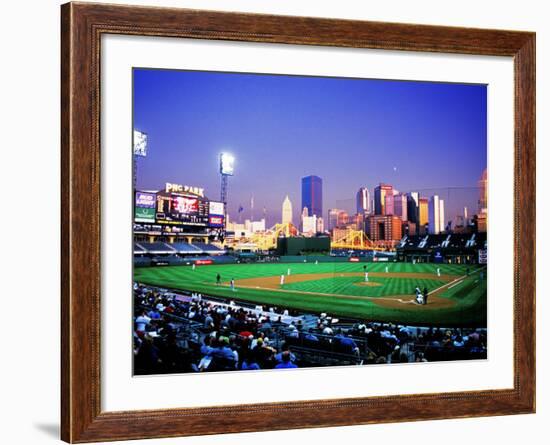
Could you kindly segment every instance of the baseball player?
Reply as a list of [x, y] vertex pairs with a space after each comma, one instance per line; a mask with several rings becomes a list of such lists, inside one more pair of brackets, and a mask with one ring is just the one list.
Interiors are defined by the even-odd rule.
[[285, 275], [283, 274], [281, 274], [280, 279], [280, 285], [283, 286], [285, 281]]

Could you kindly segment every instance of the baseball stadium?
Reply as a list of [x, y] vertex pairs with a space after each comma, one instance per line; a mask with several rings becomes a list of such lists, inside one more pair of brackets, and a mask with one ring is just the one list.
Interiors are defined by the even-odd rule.
[[133, 299], [133, 362], [135, 375], [274, 370], [343, 366], [383, 365], [487, 359], [487, 85], [305, 76], [134, 68], [133, 73]]

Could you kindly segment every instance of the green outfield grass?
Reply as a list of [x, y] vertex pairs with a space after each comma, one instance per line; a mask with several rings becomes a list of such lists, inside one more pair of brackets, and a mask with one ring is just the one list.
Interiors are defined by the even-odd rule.
[[[326, 312], [338, 316], [390, 322], [429, 325], [486, 327], [486, 272], [474, 266], [395, 263], [336, 263], [306, 263], [240, 264], [197, 266], [195, 270], [188, 266], [137, 268], [133, 271], [135, 280], [142, 283], [168, 288], [200, 292], [263, 304], [294, 308], [314, 313]], [[443, 275], [451, 275], [457, 279], [453, 287], [442, 291], [439, 296], [454, 302], [443, 307], [422, 306], [403, 304], [398, 307], [385, 307], [382, 300], [401, 295], [404, 300], [413, 298], [415, 287], [427, 288], [431, 293], [449, 281], [443, 281], [436, 276], [437, 266]], [[238, 282], [244, 279], [285, 275], [289, 267], [293, 276], [299, 274], [332, 274], [319, 279], [284, 284], [275, 290], [238, 287], [233, 292], [226, 284], [233, 278]], [[433, 274], [429, 277], [390, 277], [378, 276], [368, 278], [377, 286], [359, 286], [364, 280], [362, 274], [366, 264], [370, 273], [384, 273], [387, 266], [389, 273]], [[216, 286], [216, 276], [219, 272], [224, 285]], [[358, 273], [358, 276], [339, 276], [347, 273]], [[468, 268], [471, 276], [465, 276]], [[357, 297], [370, 297], [365, 300]]]

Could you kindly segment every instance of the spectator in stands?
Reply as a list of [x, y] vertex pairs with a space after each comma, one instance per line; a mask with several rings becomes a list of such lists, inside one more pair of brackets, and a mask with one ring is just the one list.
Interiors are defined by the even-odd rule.
[[150, 325], [151, 319], [151, 318], [147, 316], [147, 311], [143, 310], [140, 315], [136, 318], [135, 322], [136, 324], [136, 332], [141, 336], [144, 332], [145, 334], [146, 326]]
[[247, 348], [242, 361], [241, 369], [244, 370], [259, 370], [261, 369], [256, 358], [256, 354], [254, 354], [251, 350]]
[[284, 351], [282, 354], [281, 358], [281, 362], [276, 365], [274, 369], [284, 369], [297, 368], [298, 366], [291, 361], [291, 355], [290, 351]]
[[[414, 328], [388, 323], [364, 322], [358, 321], [349, 329], [327, 314], [321, 314], [317, 322], [317, 328], [304, 328], [306, 318], [302, 318], [299, 311], [288, 311], [289, 316], [282, 316], [284, 308], [271, 308], [268, 316], [263, 307], [250, 309], [233, 300], [229, 304], [193, 293], [191, 297], [177, 296], [169, 292], [137, 284], [134, 293], [136, 312], [134, 338], [135, 370], [137, 374], [196, 371], [213, 371], [239, 369], [265, 369], [310, 366], [329, 363], [323, 355], [336, 353], [357, 354], [357, 362], [368, 364], [388, 362], [393, 363], [405, 363], [411, 361], [461, 360], [467, 358], [485, 358], [487, 354], [485, 330]], [[306, 352], [308, 348], [320, 351], [314, 358]], [[282, 341], [281, 349], [274, 348]], [[290, 351], [290, 346], [297, 348]]]
[[290, 346], [285, 341], [282, 346], [282, 351], [275, 355], [275, 361], [279, 364], [283, 362], [283, 354], [287, 351], [290, 357], [290, 361], [294, 363], [296, 361], [296, 357], [290, 350]]
[[156, 309], [152, 309], [152, 310], [148, 312], [147, 316], [152, 320], [159, 320], [162, 318], [160, 312]]

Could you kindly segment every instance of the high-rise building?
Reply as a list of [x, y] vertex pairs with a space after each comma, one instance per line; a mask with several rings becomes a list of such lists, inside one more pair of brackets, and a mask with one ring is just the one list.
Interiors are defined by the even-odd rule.
[[302, 208], [306, 207], [310, 216], [314, 215], [320, 217], [322, 216], [322, 180], [319, 176], [311, 175], [306, 177], [302, 178]]
[[374, 214], [379, 215], [383, 215], [387, 214], [386, 209], [386, 196], [388, 195], [393, 197], [393, 187], [390, 185], [380, 183], [374, 190]]
[[317, 217], [316, 226], [316, 231], [317, 233], [321, 233], [324, 232], [324, 221], [322, 217]]
[[440, 201], [438, 195], [434, 195], [429, 199], [428, 211], [428, 215], [429, 233], [434, 234], [439, 234], [441, 230], [440, 225], [441, 218], [440, 207]]
[[309, 212], [307, 207], [303, 207], [301, 215], [301, 221], [300, 219], [301, 226], [300, 226], [303, 233], [304, 229], [304, 223], [305, 219], [309, 217]]
[[418, 223], [417, 223], [419, 235], [426, 235], [426, 226], [429, 222], [429, 203], [428, 198], [419, 197], [418, 214]]
[[407, 195], [407, 215], [408, 221], [415, 222], [413, 223], [418, 223], [419, 196], [418, 192], [412, 192]]
[[478, 182], [479, 194], [478, 209], [478, 213], [487, 213], [487, 208], [488, 204], [487, 197], [487, 169], [485, 169], [482, 174], [481, 178]]
[[343, 210], [339, 209], [330, 209], [328, 213], [328, 230], [331, 230], [337, 227], [343, 227], [348, 224], [349, 220], [349, 216], [347, 212]]
[[282, 210], [282, 224], [292, 223], [292, 204], [288, 196], [288, 194], [283, 201]]
[[323, 232], [323, 222], [322, 218], [318, 217], [315, 214], [310, 216], [304, 216], [302, 222], [302, 231], [304, 235], [312, 236], [319, 232]]
[[372, 215], [366, 218], [366, 232], [369, 238], [376, 243], [382, 245], [389, 247], [393, 247], [393, 244], [402, 238], [402, 222], [400, 217], [389, 215]]
[[447, 229], [447, 225], [445, 219], [445, 203], [443, 199], [439, 199], [439, 226], [440, 232], [446, 231]]
[[372, 213], [371, 204], [371, 198], [370, 193], [367, 187], [361, 187], [358, 191], [356, 197], [356, 210], [357, 214], [363, 215], [367, 214], [367, 215]]
[[384, 216], [385, 215], [394, 215], [394, 195], [392, 194], [386, 193], [385, 198]]
[[407, 196], [403, 194], [398, 194], [393, 196], [393, 205], [394, 215], [400, 217], [403, 222], [408, 221], [408, 215]]

